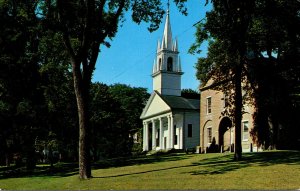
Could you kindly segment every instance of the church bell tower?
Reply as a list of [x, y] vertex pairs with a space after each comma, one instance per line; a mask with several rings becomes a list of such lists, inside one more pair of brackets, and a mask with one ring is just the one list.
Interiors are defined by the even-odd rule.
[[171, 29], [169, 11], [168, 7], [162, 40], [162, 42], [158, 41], [156, 57], [154, 60], [152, 76], [153, 80], [153, 90], [158, 92], [162, 95], [166, 95], [181, 96], [181, 76], [183, 73], [181, 69], [181, 65], [178, 48], [178, 41], [172, 39], [172, 33]]

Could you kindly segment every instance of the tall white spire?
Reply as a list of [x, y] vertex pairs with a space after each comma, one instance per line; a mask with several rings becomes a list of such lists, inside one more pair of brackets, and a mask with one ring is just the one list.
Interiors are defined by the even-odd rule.
[[172, 50], [172, 34], [170, 21], [169, 10], [169, 3], [168, 1], [168, 6], [166, 18], [164, 29], [164, 32], [162, 42], [162, 47], [166, 49]]

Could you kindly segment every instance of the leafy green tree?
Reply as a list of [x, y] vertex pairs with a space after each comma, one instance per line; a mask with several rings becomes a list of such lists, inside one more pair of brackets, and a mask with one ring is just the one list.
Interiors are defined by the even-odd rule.
[[35, 165], [34, 157], [35, 152], [34, 147], [34, 136], [40, 131], [39, 120], [39, 115], [43, 109], [41, 106], [43, 100], [41, 91], [38, 89], [40, 78], [38, 71], [39, 70], [37, 50], [38, 48], [38, 22], [34, 12], [36, 4], [32, 1], [25, 2], [17, 1], [0, 1], [0, 21], [2, 24], [0, 31], [0, 59], [1, 67], [0, 78], [0, 109], [1, 131], [1, 135], [4, 140], [5, 153], [7, 165], [9, 165], [13, 153], [20, 153], [27, 158], [26, 163], [27, 169], [32, 169]]
[[[212, 39], [211, 45], [215, 48], [210, 55], [217, 56], [215, 59], [212, 57], [201, 64], [206, 67], [201, 71], [211, 72], [215, 75], [209, 74], [220, 82], [223, 81], [230, 80], [230, 83], [222, 83], [227, 85], [227, 87], [222, 86], [223, 90], [230, 88], [234, 90], [234, 101], [233, 118], [235, 126], [235, 153], [234, 157], [236, 160], [240, 160], [242, 156], [241, 141], [241, 131], [242, 109], [242, 69], [245, 62], [246, 50], [246, 37], [254, 6], [254, 0], [240, 1], [232, 1], [212, 0], [213, 10], [206, 14], [206, 22], [198, 26], [196, 43], [192, 45], [191, 52], [197, 52], [197, 49], [202, 42], [207, 39]], [[208, 80], [209, 76], [202, 74], [201, 78]], [[233, 79], [228, 79], [231, 75]], [[219, 42], [220, 47], [216, 46]], [[215, 54], [219, 51], [220, 55]], [[215, 62], [216, 60], [220, 62]]]
[[[299, 76], [299, 42], [299, 31], [293, 27], [299, 25], [299, 2], [293, 1], [283, 1], [277, 0], [271, 1], [258, 0], [241, 2], [227, 1], [210, 1], [214, 4], [214, 9], [208, 13], [206, 22], [199, 24], [196, 36], [196, 41], [191, 48], [191, 52], [199, 52], [198, 47], [205, 40], [209, 40], [209, 49], [207, 58], [200, 58], [196, 66], [198, 79], [205, 83], [212, 78], [215, 82], [221, 84], [217, 88], [225, 92], [234, 89], [236, 94], [238, 85], [242, 82], [244, 90], [250, 98], [254, 98], [256, 110], [254, 117], [254, 128], [252, 134], [259, 145], [277, 145], [278, 141], [278, 129], [279, 125], [287, 124], [285, 119], [292, 119], [287, 115], [291, 116], [289, 111], [291, 98], [289, 95], [295, 90], [290, 84], [295, 84], [300, 81], [295, 76]], [[241, 110], [234, 104], [235, 108], [229, 113], [235, 113], [235, 125], [240, 124], [236, 117]], [[242, 103], [240, 96], [229, 99], [237, 103]], [[270, 121], [274, 124], [269, 128]], [[231, 81], [235, 81], [234, 87]], [[287, 72], [291, 74], [287, 76]]]
[[[255, 103], [257, 110], [254, 117], [255, 125], [252, 133], [257, 139], [258, 143], [263, 145], [267, 148], [270, 146], [276, 148], [283, 148], [284, 144], [293, 142], [296, 138], [291, 139], [297, 130], [293, 128], [295, 119], [292, 112], [295, 108], [292, 103], [294, 99], [292, 95], [295, 89], [298, 79], [294, 76], [299, 76], [299, 31], [293, 27], [299, 24], [300, 18], [298, 14], [300, 6], [298, 1], [288, 1], [257, 1], [261, 4], [257, 3], [253, 18], [253, 22], [249, 31], [248, 49], [251, 50], [252, 57], [249, 61], [249, 69], [244, 71], [246, 71], [254, 91], [253, 96], [257, 102]], [[261, 72], [264, 70], [269, 72]]]
[[38, 137], [42, 141], [48, 141], [49, 137], [49, 131], [55, 134], [59, 143], [58, 149], [62, 156], [62, 160], [69, 160], [74, 161], [74, 153], [77, 153], [78, 140], [77, 142], [78, 132], [73, 130], [79, 126], [77, 125], [76, 100], [73, 89], [72, 78], [72, 73], [70, 72], [69, 59], [64, 47], [61, 46], [62, 36], [51, 31], [45, 31], [40, 37], [39, 48], [40, 62], [42, 63], [39, 71], [41, 78], [41, 85], [40, 89], [43, 91], [43, 95], [45, 100], [44, 104], [46, 109], [45, 113], [43, 114], [44, 120], [43, 126], [45, 131]]
[[198, 91], [191, 89], [182, 89], [181, 94], [182, 97], [194, 99], [200, 99], [200, 95]]
[[[151, 23], [148, 29], [152, 31], [158, 28], [159, 24], [164, 12], [160, 1], [156, 0], [148, 1], [142, 1], [138, 0], [134, 1], [125, 0], [117, 1], [112, 0], [108, 1], [102, 0], [53, 0], [51, 1], [42, 1], [41, 8], [41, 14], [45, 15], [45, 20], [48, 27], [62, 34], [65, 47], [69, 55], [72, 68], [74, 86], [78, 109], [79, 129], [79, 173], [80, 179], [86, 179], [91, 177], [89, 133], [90, 129], [88, 123], [89, 119], [88, 108], [90, 85], [92, 76], [99, 53], [100, 45], [110, 46], [107, 39], [113, 39], [117, 32], [119, 26], [122, 22], [124, 13], [130, 9], [132, 10], [132, 20], [138, 24], [143, 21]], [[183, 0], [176, 0], [176, 2], [183, 11]]]
[[128, 156], [132, 154], [133, 140], [133, 135], [141, 130], [141, 121], [139, 117], [149, 95], [145, 88], [137, 88], [122, 84], [117, 84], [110, 86], [99, 83], [93, 83], [91, 87], [91, 96], [90, 109], [91, 119], [92, 143], [93, 156], [94, 160], [98, 160], [101, 157], [108, 158], [113, 157]]
[[[101, 158], [105, 158], [116, 157], [118, 153], [118, 149], [115, 149], [119, 141], [120, 127], [120, 122], [123, 116], [123, 112], [120, 107], [120, 105], [112, 96], [109, 91], [109, 86], [99, 83], [93, 83], [91, 87], [90, 115], [91, 116], [90, 121], [91, 131], [93, 136], [91, 136], [91, 142], [93, 157], [94, 160], [97, 160]], [[122, 154], [122, 150], [119, 150], [120, 154]]]
[[121, 145], [125, 146], [123, 150], [127, 151], [127, 155], [131, 154], [132, 148], [134, 142], [133, 138], [136, 133], [140, 134], [142, 129], [141, 128], [142, 120], [141, 122], [140, 116], [146, 104], [147, 100], [150, 96], [146, 88], [135, 87], [131, 87], [127, 85], [121, 84], [115, 84], [110, 87], [109, 91], [113, 97], [120, 105], [121, 110], [123, 111], [123, 115], [121, 119], [122, 121], [122, 130], [123, 138], [126, 142]]

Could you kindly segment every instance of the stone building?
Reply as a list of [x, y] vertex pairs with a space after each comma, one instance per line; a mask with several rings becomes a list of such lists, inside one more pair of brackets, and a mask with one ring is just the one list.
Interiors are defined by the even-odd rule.
[[[234, 146], [235, 128], [230, 117], [223, 114], [226, 107], [227, 101], [228, 96], [222, 92], [213, 89], [216, 85], [211, 79], [207, 83], [200, 88], [201, 95], [200, 112], [200, 144], [202, 152], [217, 152], [234, 151]], [[243, 104], [244, 113], [242, 117], [241, 135], [242, 147], [242, 152], [249, 152], [258, 151], [258, 147], [254, 144], [250, 134], [250, 132], [253, 127], [253, 119], [252, 115], [254, 111], [254, 107], [250, 104]]]

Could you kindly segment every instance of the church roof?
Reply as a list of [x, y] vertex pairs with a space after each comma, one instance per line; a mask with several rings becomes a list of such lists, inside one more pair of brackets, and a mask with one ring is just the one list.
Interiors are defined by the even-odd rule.
[[183, 110], [200, 111], [200, 96], [199, 99], [191, 99], [179, 96], [163, 95], [156, 91], [154, 91], [151, 95], [147, 102], [147, 103], [140, 117], [141, 119], [145, 119], [148, 118], [172, 111], [173, 110]]
[[160, 95], [163, 100], [171, 107], [169, 108], [176, 109], [182, 109], [195, 110], [199, 110], [200, 108], [200, 98], [198, 99], [189, 99], [179, 96], [161, 95]]

